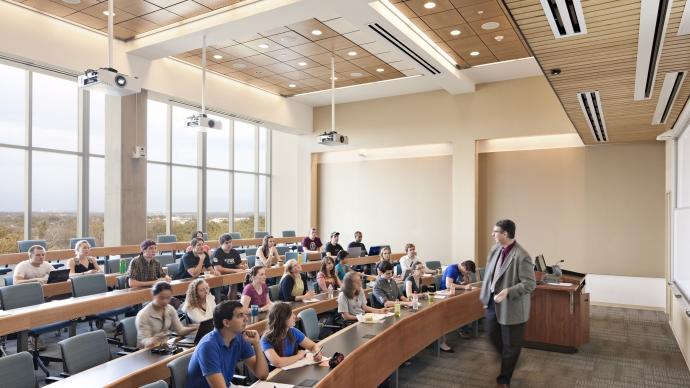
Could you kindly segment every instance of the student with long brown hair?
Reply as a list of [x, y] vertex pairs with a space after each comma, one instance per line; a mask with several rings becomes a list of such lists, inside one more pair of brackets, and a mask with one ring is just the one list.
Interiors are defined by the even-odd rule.
[[317, 283], [319, 287], [321, 292], [326, 292], [331, 285], [333, 289], [337, 289], [342, 288], [342, 283], [336, 274], [335, 267], [335, 263], [333, 257], [327, 256], [322, 259], [322, 262], [320, 270], [317, 274]]
[[264, 353], [270, 364], [276, 367], [282, 367], [290, 365], [307, 356], [305, 349], [312, 352], [315, 362], [321, 359], [320, 346], [308, 338], [299, 330], [294, 327], [297, 319], [290, 305], [286, 303], [279, 302], [274, 304], [270, 310], [268, 316], [268, 326], [267, 330], [261, 339], [261, 346]]
[[256, 255], [259, 260], [255, 265], [262, 265], [266, 267], [270, 267], [277, 264], [280, 259], [280, 256], [276, 247], [275, 238], [271, 235], [266, 235], [263, 239], [261, 247], [257, 250]]
[[344, 278], [342, 290], [337, 299], [338, 305], [338, 313], [342, 314], [344, 320], [355, 321], [357, 320], [357, 315], [365, 313], [385, 313], [390, 310], [386, 308], [380, 309], [373, 308], [367, 305], [364, 291], [362, 288], [361, 274], [353, 271], [347, 273]]
[[266, 267], [254, 266], [251, 271], [251, 282], [245, 286], [240, 300], [244, 308], [248, 308], [252, 305], [258, 305], [261, 311], [268, 311], [272, 305], [269, 295], [269, 289], [266, 283]]

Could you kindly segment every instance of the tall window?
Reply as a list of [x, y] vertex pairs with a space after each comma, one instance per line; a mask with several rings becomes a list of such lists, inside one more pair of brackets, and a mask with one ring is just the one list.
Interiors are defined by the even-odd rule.
[[147, 234], [150, 239], [160, 234], [175, 234], [179, 241], [187, 241], [194, 230], [202, 230], [208, 233], [210, 239], [217, 239], [222, 233], [239, 232], [243, 238], [253, 237], [255, 231], [267, 230], [270, 184], [270, 130], [217, 112], [208, 115], [222, 123], [222, 130], [201, 131], [186, 126], [185, 119], [198, 111], [163, 100], [149, 99], [148, 104], [148, 153]]
[[[0, 253], [17, 252], [17, 240], [30, 239], [45, 240], [49, 249], [67, 249], [69, 239], [74, 237], [93, 236], [102, 245], [102, 220], [104, 197], [103, 182], [104, 156], [104, 96], [79, 90], [73, 77], [1, 61], [0, 67], [0, 172], [7, 182], [12, 182], [12, 188], [5, 190], [0, 203]], [[88, 195], [78, 195], [81, 186]], [[80, 132], [80, 122], [85, 124]]]

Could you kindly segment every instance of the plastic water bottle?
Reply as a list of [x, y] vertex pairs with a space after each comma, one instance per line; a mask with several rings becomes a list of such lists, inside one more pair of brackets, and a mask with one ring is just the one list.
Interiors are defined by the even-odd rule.
[[119, 261], [119, 272], [120, 274], [124, 274], [125, 273], [127, 269], [126, 266], [126, 262], [125, 260], [121, 258]]
[[412, 302], [412, 306], [415, 311], [419, 309], [419, 301], [417, 292], [415, 292], [413, 293]]
[[328, 288], [328, 298], [331, 299], [333, 298], [334, 294], [334, 290], [332, 285], [329, 285]]

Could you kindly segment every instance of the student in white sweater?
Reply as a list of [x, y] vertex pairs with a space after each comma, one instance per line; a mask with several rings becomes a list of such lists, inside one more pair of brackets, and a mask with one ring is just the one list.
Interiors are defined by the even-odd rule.
[[202, 278], [198, 278], [190, 283], [186, 295], [186, 299], [181, 308], [182, 311], [186, 313], [192, 323], [198, 323], [213, 318], [213, 311], [216, 305], [215, 298], [210, 292], [208, 283]]

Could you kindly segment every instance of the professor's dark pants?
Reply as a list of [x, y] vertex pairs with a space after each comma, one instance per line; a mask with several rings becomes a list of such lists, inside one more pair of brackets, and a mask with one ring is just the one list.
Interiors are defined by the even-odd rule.
[[485, 330], [488, 335], [490, 340], [501, 356], [501, 368], [500, 373], [497, 379], [497, 384], [505, 384], [509, 385], [523, 345], [526, 323], [511, 325], [500, 325], [496, 319], [495, 306], [492, 293], [489, 304], [485, 312]]

